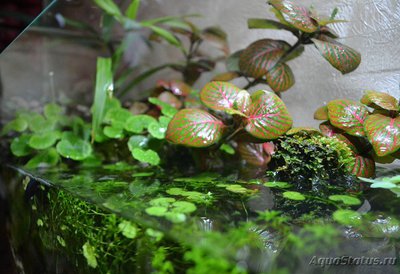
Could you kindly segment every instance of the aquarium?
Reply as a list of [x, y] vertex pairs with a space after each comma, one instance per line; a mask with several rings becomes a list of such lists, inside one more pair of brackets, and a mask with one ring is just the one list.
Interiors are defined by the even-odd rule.
[[1, 150], [0, 193], [6, 209], [4, 229], [14, 273], [399, 273], [400, 202], [400, 115], [396, 42], [400, 5], [389, 1], [316, 3], [282, 0], [258, 1], [244, 5], [241, 1], [231, 0], [229, 6], [221, 1], [130, 1], [96, 0], [92, 1], [54, 1], [0, 56], [1, 82]]

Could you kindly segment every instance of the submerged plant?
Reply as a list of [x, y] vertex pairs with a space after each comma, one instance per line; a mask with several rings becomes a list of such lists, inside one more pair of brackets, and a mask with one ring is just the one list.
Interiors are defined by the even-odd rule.
[[286, 0], [270, 0], [268, 2], [278, 21], [266, 19], [248, 19], [248, 27], [251, 29], [262, 29], [285, 30], [290, 32], [297, 38], [297, 42], [291, 45], [285, 41], [270, 39], [263, 39], [252, 43], [245, 49], [234, 53], [228, 60], [228, 72], [216, 77], [230, 80], [239, 77], [244, 77], [248, 80], [248, 84], [245, 89], [258, 84], [268, 84], [272, 90], [278, 93], [285, 91], [292, 87], [295, 82], [293, 73], [287, 62], [300, 56], [304, 50], [304, 46], [310, 44], [314, 44], [324, 58], [336, 69], [345, 74], [351, 72], [357, 68], [361, 61], [361, 55], [355, 50], [336, 41], [338, 35], [327, 25], [346, 21], [335, 19], [338, 10], [334, 9], [330, 17], [323, 17], [317, 14], [314, 9], [308, 9], [292, 1]]
[[314, 118], [318, 120], [328, 120], [320, 124], [320, 128], [323, 134], [329, 137], [335, 136], [348, 144], [352, 151], [356, 159], [354, 173], [362, 177], [372, 177], [375, 172], [375, 161], [385, 163], [392, 162], [398, 157], [400, 130], [399, 104], [397, 99], [386, 93], [374, 91], [366, 91], [360, 102], [344, 99], [330, 101], [327, 105], [320, 108], [314, 113]]

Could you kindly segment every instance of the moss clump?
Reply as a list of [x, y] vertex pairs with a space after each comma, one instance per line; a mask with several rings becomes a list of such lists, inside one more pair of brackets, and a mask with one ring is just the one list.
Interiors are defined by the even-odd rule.
[[270, 169], [267, 173], [268, 176], [275, 180], [291, 182], [300, 190], [322, 191], [320, 187], [329, 185], [342, 186], [348, 188], [354, 184], [353, 179], [349, 172], [354, 166], [355, 159], [351, 150], [345, 143], [335, 138], [329, 138], [316, 135], [302, 134], [300, 133], [295, 135], [283, 137], [274, 142], [277, 148], [270, 164]]

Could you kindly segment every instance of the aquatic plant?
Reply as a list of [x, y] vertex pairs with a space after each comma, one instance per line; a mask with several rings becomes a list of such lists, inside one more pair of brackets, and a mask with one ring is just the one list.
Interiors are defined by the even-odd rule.
[[347, 143], [351, 149], [356, 159], [355, 166], [353, 171], [357, 176], [364, 177], [372, 177], [375, 172], [375, 162], [389, 163], [394, 161], [398, 156], [397, 152], [400, 147], [399, 141], [400, 133], [399, 104], [397, 99], [386, 93], [368, 90], [361, 99], [360, 103], [355, 101], [344, 99], [333, 100], [327, 103], [327, 105], [320, 108], [314, 113], [314, 118], [318, 120], [327, 120], [320, 124], [321, 133], [329, 137], [335, 137]]
[[248, 27], [251, 29], [262, 29], [283, 30], [291, 32], [298, 40], [292, 45], [283, 40], [265, 39], [255, 41], [246, 48], [233, 54], [228, 60], [227, 65], [229, 72], [216, 77], [215, 79], [220, 79], [231, 80], [238, 77], [243, 77], [248, 80], [247, 89], [258, 84], [267, 84], [274, 91], [278, 93], [285, 91], [292, 87], [295, 83], [295, 79], [292, 71], [287, 62], [298, 57], [303, 53], [305, 45], [314, 44], [323, 57], [336, 69], [343, 74], [349, 73], [356, 69], [361, 61], [361, 55], [355, 50], [336, 41], [338, 36], [328, 25], [341, 22], [346, 22], [345, 20], [335, 19], [338, 9], [334, 9], [330, 17], [321, 16], [313, 9], [306, 8], [293, 1], [285, 0], [270, 0], [268, 2], [278, 21], [254, 18], [248, 20]]

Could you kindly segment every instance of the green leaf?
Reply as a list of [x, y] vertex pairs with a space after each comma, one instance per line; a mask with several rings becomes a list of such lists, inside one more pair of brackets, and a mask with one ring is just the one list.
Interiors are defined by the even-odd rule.
[[51, 104], [47, 104], [44, 108], [44, 114], [47, 119], [52, 119], [57, 118], [61, 115], [63, 111], [61, 107], [58, 105], [54, 103], [49, 103]]
[[37, 133], [46, 132], [54, 130], [55, 126], [55, 121], [46, 119], [41, 115], [37, 114], [35, 114], [31, 119], [29, 122], [29, 129], [34, 132]]
[[322, 55], [332, 66], [338, 70], [343, 74], [349, 73], [355, 70], [359, 65], [361, 61], [361, 54], [355, 50], [338, 42], [331, 38], [326, 36], [320, 36], [320, 39], [312, 39], [313, 42]]
[[132, 117], [134, 117], [128, 110], [121, 108], [110, 108], [112, 109], [108, 110], [104, 117], [104, 123], [106, 123], [110, 124], [114, 127], [123, 128]]
[[282, 196], [288, 199], [293, 200], [299, 201], [307, 199], [306, 198], [305, 196], [298, 192], [292, 191], [286, 191], [282, 193], [284, 195]]
[[182, 46], [181, 43], [178, 38], [175, 37], [172, 33], [165, 29], [153, 25], [148, 27], [155, 33], [164, 39], [169, 43], [175, 46], [181, 47]]
[[317, 109], [314, 113], [314, 119], [319, 120], [329, 120], [328, 111], [328, 109], [326, 105], [324, 106], [323, 106]]
[[270, 0], [267, 2], [280, 12], [286, 22], [287, 22], [292, 26], [297, 29], [307, 33], [312, 33], [318, 31], [318, 26], [314, 19], [312, 19], [310, 12], [307, 8], [297, 5], [294, 2], [286, 0]]
[[152, 165], [157, 165], [160, 163], [160, 159], [158, 154], [154, 151], [149, 149], [150, 150], [146, 150], [139, 148], [133, 148], [133, 150], [131, 151], [133, 158], [134, 158], [143, 163], [148, 163]]
[[168, 117], [173, 117], [178, 111], [177, 109], [170, 105], [162, 101], [157, 98], [152, 97], [148, 99], [150, 103], [154, 104], [160, 107], [161, 109], [162, 114]]
[[127, 17], [132, 20], [135, 20], [137, 17], [138, 10], [140, 6], [141, 0], [132, 0], [130, 5], [128, 7], [125, 13], [126, 17]]
[[156, 216], [159, 217], [164, 216], [167, 212], [168, 209], [165, 207], [158, 206], [154, 206], [145, 209], [146, 213], [152, 216]]
[[240, 54], [239, 67], [241, 72], [248, 76], [255, 78], [260, 78], [266, 76], [269, 70], [273, 68], [289, 49], [290, 45], [286, 41], [267, 39], [263, 39], [255, 42], [250, 45]]
[[58, 153], [55, 148], [50, 148], [50, 149], [42, 151], [34, 157], [29, 160], [25, 166], [26, 168], [31, 169], [37, 168], [40, 167], [44, 167], [55, 166], [60, 160], [60, 158]]
[[343, 225], [352, 226], [356, 226], [361, 225], [362, 222], [360, 213], [357, 212], [352, 210], [345, 210], [341, 209], [336, 211], [333, 213], [333, 219], [339, 223]]
[[154, 121], [148, 126], [148, 130], [151, 136], [152, 136], [157, 139], [161, 139], [159, 140], [165, 139], [165, 135], [167, 130], [168, 124], [169, 123], [163, 124], [162, 124], [156, 121]]
[[375, 162], [373, 159], [359, 155], [355, 155], [356, 160], [355, 161], [354, 167], [351, 173], [357, 176], [366, 177], [370, 178], [375, 176]]
[[127, 131], [138, 134], [143, 133], [144, 130], [148, 128], [150, 124], [155, 123], [157, 123], [157, 121], [154, 117], [147, 115], [133, 115], [135, 116], [130, 115], [130, 117], [126, 120], [125, 121], [125, 125], [124, 127]]
[[195, 211], [196, 211], [197, 208], [196, 205], [190, 202], [182, 201], [177, 201], [173, 203], [172, 202], [173, 209], [172, 207], [172, 212], [181, 213], [191, 213]]
[[233, 104], [233, 108], [246, 115], [248, 114], [250, 105], [251, 103], [251, 97], [249, 93], [245, 90], [241, 90], [237, 95]]
[[243, 51], [244, 50], [240, 50], [230, 55], [226, 60], [226, 66], [228, 71], [236, 72], [240, 71], [239, 64], [240, 57]]
[[281, 182], [273, 181], [271, 182], [267, 182], [263, 184], [266, 186], [272, 188], [288, 188], [292, 186], [290, 184], [286, 182]]
[[169, 124], [166, 134], [166, 139], [173, 143], [193, 147], [207, 147], [219, 141], [222, 137], [226, 127], [220, 120], [205, 111], [197, 109], [185, 109], [178, 112], [173, 118]]
[[133, 239], [137, 236], [138, 229], [137, 228], [134, 224], [129, 221], [125, 220], [122, 221], [122, 222], [118, 224], [118, 228], [119, 230], [126, 238]]
[[135, 135], [131, 136], [128, 142], [128, 147], [131, 152], [132, 152], [134, 148], [146, 148], [149, 140], [148, 139], [147, 137], [140, 135]]
[[124, 137], [123, 128], [118, 127], [114, 126], [105, 126], [103, 130], [104, 135], [110, 138], [116, 139], [120, 139]]
[[269, 70], [266, 76], [266, 77], [268, 84], [274, 92], [282, 92], [287, 90], [293, 86], [295, 82], [295, 79], [293, 73], [291, 69], [287, 64], [283, 63], [279, 63]]
[[122, 17], [121, 11], [120, 10], [113, 0], [94, 0], [95, 3], [102, 9], [107, 13], [111, 15], [115, 16], [119, 18]]
[[23, 135], [14, 138], [11, 143], [10, 147], [11, 151], [15, 156], [20, 157], [26, 156], [32, 153], [32, 150], [28, 144], [29, 141], [31, 137], [31, 135], [27, 135], [23, 134]]
[[377, 188], [390, 189], [398, 187], [396, 184], [389, 182], [383, 182], [385, 181], [380, 182], [378, 181], [379, 182], [375, 182], [369, 187], [373, 188]]
[[361, 204], [361, 202], [358, 198], [346, 195], [332, 195], [328, 197], [328, 198], [333, 201], [339, 201], [347, 205], [357, 205]]
[[175, 202], [176, 200], [174, 198], [166, 197], [162, 197], [160, 198], [152, 199], [149, 203], [151, 204], [149, 205], [155, 206], [168, 207], [170, 204]]
[[[88, 242], [86, 242], [82, 247], [84, 257], [86, 258], [87, 262], [90, 267], [95, 268], [97, 267], [97, 261], [96, 257], [97, 257], [95, 250], [95, 248]], [[100, 0], [95, 0], [98, 1], [102, 1]]]
[[295, 31], [296, 31], [296, 29], [289, 26], [273, 20], [267, 19], [251, 18], [247, 20], [248, 26], [248, 28], [251, 29], [273, 29], [277, 30], [284, 29], [292, 32]]
[[[92, 107], [92, 141], [96, 138], [96, 133], [100, 131], [100, 127], [104, 117], [107, 98], [108, 92], [110, 95], [113, 91], [113, 81], [112, 66], [112, 62], [111, 58], [97, 58], [96, 82], [94, 100]], [[107, 0], [103, 2], [102, 0], [95, 0], [98, 5], [101, 6], [99, 3], [103, 3], [106, 7], [112, 8], [114, 4], [111, 0]], [[115, 7], [119, 11], [118, 7]]]
[[69, 158], [73, 160], [80, 161], [85, 159], [90, 156], [92, 152], [92, 148], [89, 142], [86, 141], [82, 139], [70, 132], [64, 132], [62, 136], [61, 141], [57, 144], [56, 149], [57, 147], [57, 152], [62, 156], [66, 158]]
[[262, 139], [275, 139], [282, 135], [291, 128], [293, 121], [283, 101], [275, 94], [271, 92], [260, 90], [255, 93], [251, 96], [252, 100], [249, 110], [248, 118], [246, 120], [245, 130], [255, 137]]
[[231, 192], [241, 194], [245, 194], [251, 191], [251, 190], [248, 189], [243, 187], [243, 186], [237, 184], [233, 184], [231, 185], [227, 185], [225, 186], [226, 190], [230, 191]]
[[20, 117], [17, 117], [17, 118], [13, 120], [6, 124], [2, 130], [0, 135], [5, 135], [12, 131], [21, 132], [25, 131], [28, 127], [28, 122], [24, 119]]
[[182, 213], [172, 212], [168, 212], [165, 214], [165, 218], [173, 223], [181, 223], [185, 221], [186, 219], [186, 215]]
[[368, 139], [372, 145], [375, 152], [380, 157], [388, 155], [393, 153], [400, 149], [400, 117], [393, 118], [385, 116], [381, 114], [374, 114], [367, 117], [364, 125], [366, 133]]
[[213, 110], [218, 111], [223, 111], [227, 109], [231, 109], [234, 107], [234, 103], [241, 89], [231, 83], [218, 81], [213, 81], [215, 82], [210, 82], [206, 84], [203, 88], [200, 93], [200, 98], [204, 105]]
[[379, 92], [371, 90], [366, 90], [368, 91], [365, 91], [364, 95], [360, 101], [362, 103], [370, 107], [372, 107], [378, 109], [382, 109], [394, 111], [399, 111], [399, 103], [397, 99], [392, 96], [388, 94], [383, 92]]
[[59, 138], [60, 140], [61, 134], [59, 131], [50, 131], [48, 132], [39, 133], [32, 135], [33, 136], [29, 139], [29, 143], [28, 143], [31, 148], [39, 150], [46, 149], [54, 145]]
[[345, 99], [340, 99], [331, 101], [327, 104], [329, 120], [332, 125], [338, 128], [343, 130], [347, 133], [351, 135], [358, 136], [365, 136], [364, 128], [364, 124], [366, 119], [368, 115], [368, 111], [366, 107], [354, 101]]
[[227, 144], [222, 144], [220, 148], [221, 151], [223, 151], [228, 154], [233, 155], [235, 154], [235, 151], [233, 147]]

